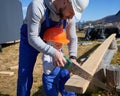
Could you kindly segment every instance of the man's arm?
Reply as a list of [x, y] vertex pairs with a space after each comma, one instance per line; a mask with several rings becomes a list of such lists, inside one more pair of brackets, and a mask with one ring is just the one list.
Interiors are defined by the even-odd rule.
[[45, 15], [45, 9], [44, 4], [43, 4], [40, 2], [33, 1], [28, 8], [27, 14], [27, 18], [28, 34], [28, 40], [30, 45], [40, 52], [42, 52], [51, 56], [54, 57], [55, 61], [57, 66], [64, 66], [64, 65], [66, 62], [64, 58], [61, 54], [61, 53], [51, 46], [47, 44], [40, 38], [39, 33], [41, 29], [41, 23], [43, 22], [41, 22]]
[[68, 23], [66, 31], [67, 31], [66, 34], [67, 32], [67, 36], [70, 41], [69, 45], [68, 43], [69, 52], [69, 56], [73, 56], [77, 57], [77, 47], [78, 47], [77, 43], [78, 41], [76, 31], [75, 21], [74, 18], [70, 20], [69, 19]]
[[52, 56], [56, 53], [57, 50], [51, 46], [47, 44], [40, 38], [39, 33], [41, 29], [41, 23], [43, 22], [41, 22], [44, 17], [45, 11], [44, 3], [43, 5], [42, 2], [39, 2], [33, 1], [28, 8], [27, 15], [27, 19], [28, 33], [28, 40], [30, 45], [40, 52], [42, 52], [46, 54], [48, 54]]

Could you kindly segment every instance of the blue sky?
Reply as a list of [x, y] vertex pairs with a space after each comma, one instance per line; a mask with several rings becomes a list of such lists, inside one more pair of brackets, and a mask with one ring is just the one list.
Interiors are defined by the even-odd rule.
[[83, 12], [81, 20], [86, 20], [84, 21], [89, 20], [95, 20], [100, 19], [106, 16], [116, 14], [120, 9], [120, 0], [90, 0], [89, 7], [88, 5], [87, 9]]
[[[95, 20], [100, 19], [106, 16], [116, 14], [120, 9], [120, 0], [90, 0], [89, 6], [87, 8], [83, 13], [80, 21], [82, 21]], [[20, 0], [22, 4], [23, 10], [23, 15], [25, 16], [26, 11], [28, 4], [33, 0]]]

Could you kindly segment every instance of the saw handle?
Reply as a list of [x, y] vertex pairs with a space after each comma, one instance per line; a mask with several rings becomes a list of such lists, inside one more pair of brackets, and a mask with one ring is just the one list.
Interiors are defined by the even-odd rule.
[[63, 68], [67, 68], [66, 69], [70, 67], [71, 67], [72, 63], [72, 62], [69, 58], [65, 57], [64, 57], [66, 61], [67, 62]]

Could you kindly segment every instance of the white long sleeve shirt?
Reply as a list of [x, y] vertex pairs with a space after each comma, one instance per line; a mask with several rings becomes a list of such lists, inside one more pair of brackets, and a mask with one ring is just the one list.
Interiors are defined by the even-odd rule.
[[[55, 6], [53, 4], [52, 0], [33, 0], [28, 7], [26, 17], [23, 23], [26, 24], [27, 24], [28, 28], [28, 40], [30, 45], [40, 52], [42, 52], [51, 56], [53, 56], [56, 52], [57, 50], [51, 46], [47, 44], [40, 38], [39, 33], [41, 29], [41, 25], [45, 19], [45, 15], [46, 7], [46, 5], [48, 9], [49, 7], [50, 13], [50, 18], [55, 21], [59, 21], [60, 19], [58, 15], [56, 14], [55, 10]], [[70, 43], [68, 45], [69, 51], [69, 55], [72, 56], [70, 55], [75, 56], [77, 56], [77, 37], [76, 33], [75, 24], [74, 18], [70, 20], [67, 20], [67, 24], [66, 29], [67, 36], [70, 41]]]
[[[45, 54], [43, 54], [42, 57], [43, 70], [44, 74], [45, 74], [49, 75], [54, 69], [56, 66], [54, 66], [54, 61], [52, 56]], [[62, 54], [60, 55], [63, 55], [63, 53], [61, 49], [58, 51]]]

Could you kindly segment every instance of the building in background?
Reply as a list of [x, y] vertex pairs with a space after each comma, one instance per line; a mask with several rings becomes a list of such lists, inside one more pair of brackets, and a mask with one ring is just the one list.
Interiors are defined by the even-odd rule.
[[10, 41], [14, 41], [19, 40], [20, 36], [20, 29], [23, 19], [22, 6], [20, 1], [18, 0], [0, 0], [0, 44], [5, 43]]

